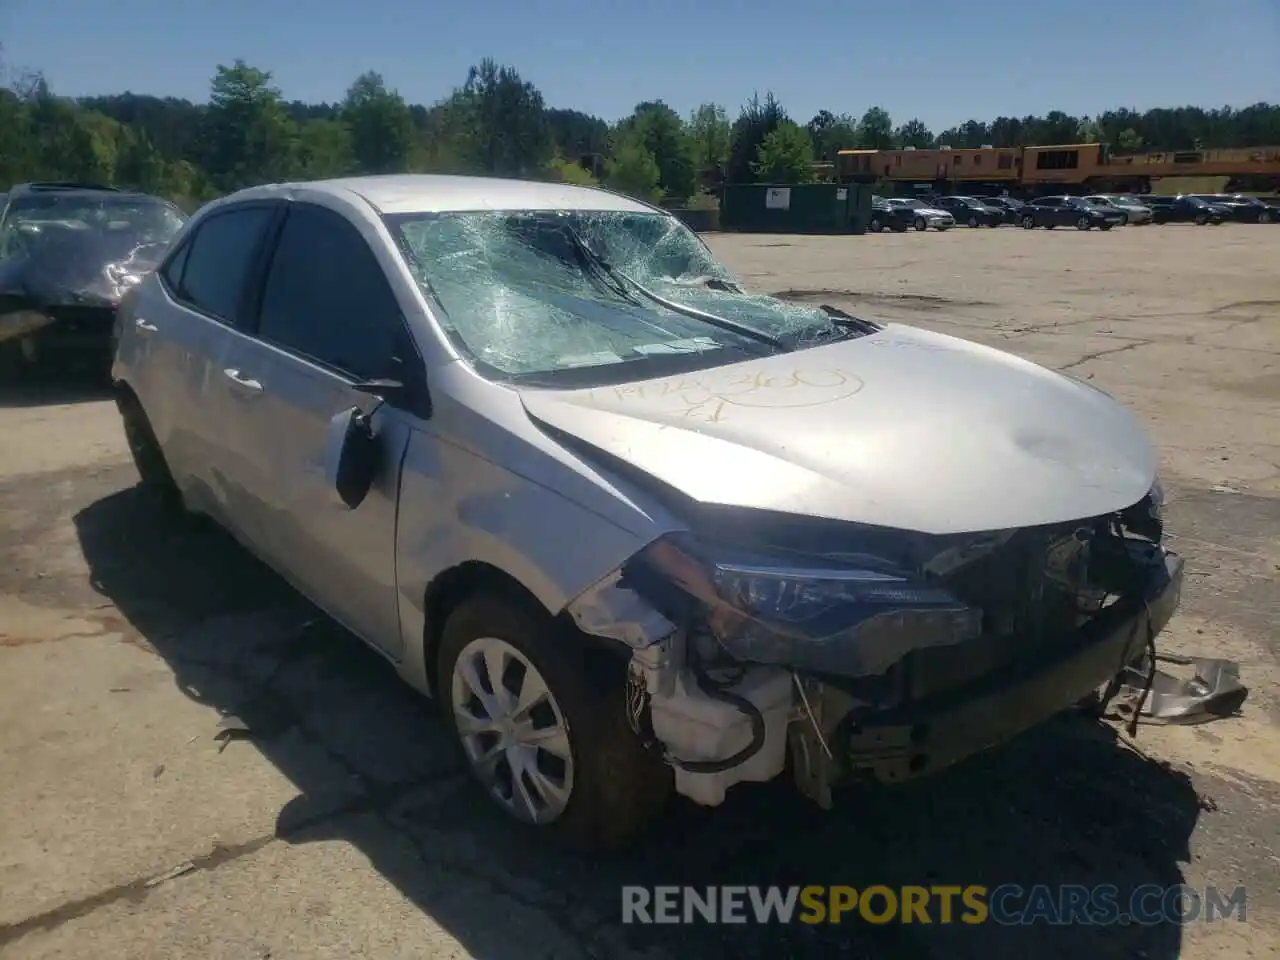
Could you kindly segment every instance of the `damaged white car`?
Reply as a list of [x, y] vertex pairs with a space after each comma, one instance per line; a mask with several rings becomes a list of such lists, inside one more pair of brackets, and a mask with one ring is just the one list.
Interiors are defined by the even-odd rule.
[[1100, 390], [996, 350], [931, 332], [748, 293], [697, 237], [667, 213], [605, 190], [489, 179], [391, 176], [252, 188], [206, 206], [180, 233], [161, 267], [127, 295], [119, 313], [114, 378], [127, 436], [143, 481], [177, 506], [213, 517], [317, 604], [396, 664], [406, 681], [442, 702], [449, 726], [482, 788], [512, 816], [581, 842], [607, 844], [632, 837], [674, 789], [706, 806], [721, 803], [729, 786], [791, 774], [823, 806], [840, 781], [909, 779], [1001, 742], [1111, 685], [1126, 666], [1144, 661], [1179, 600], [1182, 561], [1162, 548], [1161, 499], [1153, 451], [1134, 417]]

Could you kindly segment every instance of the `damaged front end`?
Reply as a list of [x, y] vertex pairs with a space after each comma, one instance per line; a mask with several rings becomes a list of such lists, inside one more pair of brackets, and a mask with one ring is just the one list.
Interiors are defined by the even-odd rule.
[[[96, 206], [78, 198], [40, 197], [42, 206], [10, 212], [0, 236], [0, 348], [16, 349], [20, 358], [32, 364], [48, 354], [65, 352], [108, 354], [113, 346], [115, 317], [122, 298], [156, 267], [167, 248], [168, 239], [182, 223], [182, 218], [157, 201], [135, 204], [117, 215], [122, 219], [98, 220], [89, 214]], [[138, 210], [146, 212], [150, 219], [142, 222]], [[51, 200], [60, 200], [62, 205], [47, 206]]]
[[580, 629], [632, 647], [627, 705], [634, 730], [675, 769], [677, 791], [705, 805], [717, 805], [736, 782], [768, 780], [783, 772], [789, 753], [798, 788], [826, 808], [834, 785], [845, 780], [897, 781], [932, 772], [1007, 739], [1092, 696], [1112, 697], [1130, 665], [1154, 664], [1154, 636], [1167, 624], [1179, 601], [1183, 561], [1162, 548], [1159, 486], [1140, 502], [1115, 514], [1068, 523], [983, 534], [930, 536], [775, 515], [761, 523], [746, 510], [723, 514], [723, 521], [660, 538], [570, 606]]
[[0, 344], [9, 341], [18, 343], [24, 357], [32, 362], [41, 355], [53, 350], [108, 351], [112, 345], [115, 316], [121, 299], [155, 264], [154, 252], [141, 247], [121, 259], [95, 263], [91, 267], [73, 261], [44, 262], [26, 259], [4, 264], [0, 269]]

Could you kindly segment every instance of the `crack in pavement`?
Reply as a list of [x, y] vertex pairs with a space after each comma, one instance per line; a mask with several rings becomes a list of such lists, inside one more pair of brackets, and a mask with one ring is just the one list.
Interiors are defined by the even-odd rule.
[[1125, 352], [1139, 347], [1151, 345], [1156, 341], [1145, 339], [1125, 344], [1119, 347], [1105, 349], [1086, 354], [1078, 360], [1057, 368], [1061, 371], [1072, 369], [1099, 358]]
[[0, 948], [33, 932], [53, 930], [71, 921], [123, 900], [138, 904], [162, 884], [166, 875], [173, 874], [172, 879], [194, 873], [209, 871], [258, 851], [277, 839], [274, 835], [268, 835], [233, 845], [215, 845], [212, 851], [201, 856], [192, 858], [180, 865], [180, 874], [172, 870], [126, 882], [79, 899], [67, 901], [53, 908], [18, 921], [0, 925]]
[[250, 675], [236, 664], [182, 656], [162, 656], [170, 665], [202, 668], [233, 682], [245, 690], [241, 712], [252, 715], [254, 703], [268, 702], [276, 723], [250, 724], [249, 740], [267, 741], [293, 730], [358, 785], [359, 793], [353, 798], [283, 826], [278, 819], [275, 831], [235, 845], [217, 845], [208, 853], [187, 860], [166, 871], [131, 880], [81, 898], [68, 901], [24, 919], [0, 925], [0, 948], [34, 932], [47, 932], [122, 901], [139, 905], [164, 884], [194, 873], [210, 872], [254, 854], [276, 841], [288, 841], [320, 826], [367, 813], [410, 847], [419, 863], [478, 882], [515, 903], [544, 915], [593, 960], [605, 960], [613, 954], [600, 935], [616, 925], [592, 909], [555, 899], [553, 891], [539, 897], [458, 857], [442, 857], [426, 841], [395, 820], [392, 812], [397, 803], [416, 790], [463, 779], [466, 769], [456, 768], [414, 780], [381, 784], [362, 771], [305, 721], [305, 708], [280, 687], [279, 680], [286, 667], [331, 656], [339, 649], [335, 644], [316, 644], [309, 628], [319, 624], [330, 627], [324, 618], [313, 618], [301, 624], [282, 646], [280, 656], [261, 680]]

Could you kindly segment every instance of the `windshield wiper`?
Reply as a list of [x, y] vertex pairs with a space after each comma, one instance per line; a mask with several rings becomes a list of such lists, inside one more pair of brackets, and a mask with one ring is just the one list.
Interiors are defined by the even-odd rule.
[[581, 254], [594, 266], [619, 283], [668, 310], [769, 345], [778, 350], [788, 352], [792, 349], [780, 339], [747, 325], [670, 300], [650, 290], [613, 265], [590, 246], [574, 228], [566, 227], [566, 231]]

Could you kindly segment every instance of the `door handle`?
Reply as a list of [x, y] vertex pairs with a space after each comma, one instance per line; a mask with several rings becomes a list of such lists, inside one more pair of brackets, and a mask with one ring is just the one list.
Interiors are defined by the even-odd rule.
[[223, 371], [224, 375], [240, 388], [256, 393], [260, 393], [263, 389], [262, 384], [258, 380], [242, 376], [238, 369], [228, 368]]
[[159, 328], [155, 325], [140, 317], [135, 319], [135, 326], [138, 330], [149, 333], [153, 332], [157, 332]]

